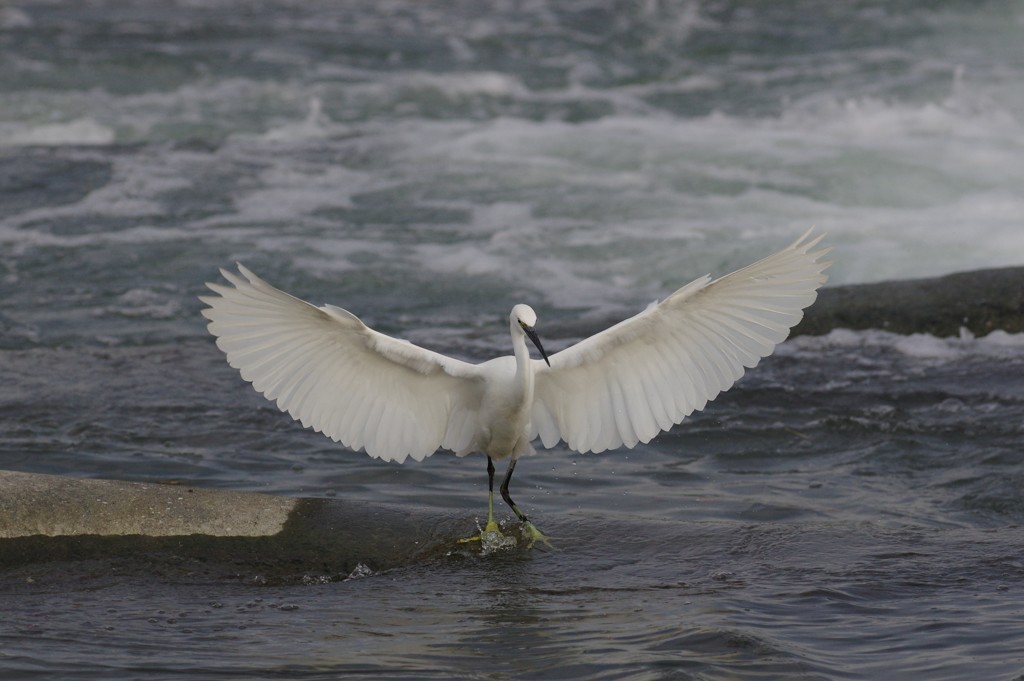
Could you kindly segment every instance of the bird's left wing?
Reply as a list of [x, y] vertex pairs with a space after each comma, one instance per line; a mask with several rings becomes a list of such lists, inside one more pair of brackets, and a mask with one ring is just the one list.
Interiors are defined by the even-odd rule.
[[810, 238], [810, 231], [786, 249], [712, 282], [709, 275], [694, 281], [639, 314], [551, 356], [549, 368], [537, 362], [532, 420], [533, 432], [548, 448], [563, 439], [571, 449], [581, 452], [598, 452], [623, 445], [632, 447], [671, 427], [725, 390], [783, 341], [816, 297], [816, 290], [827, 280], [824, 270], [832, 263], [820, 260], [830, 249], [812, 250], [822, 237]]
[[420, 461], [442, 446], [462, 454], [471, 446], [475, 423], [474, 416], [483, 394], [483, 382], [478, 367], [376, 332], [346, 310], [328, 305], [320, 308], [280, 291], [239, 264], [240, 276], [221, 269], [221, 273], [233, 286], [206, 284], [218, 295], [200, 298], [208, 307], [201, 312], [210, 320], [208, 327], [230, 364], [259, 391], [302, 423], [351, 448], [385, 460], [404, 461], [408, 455]]

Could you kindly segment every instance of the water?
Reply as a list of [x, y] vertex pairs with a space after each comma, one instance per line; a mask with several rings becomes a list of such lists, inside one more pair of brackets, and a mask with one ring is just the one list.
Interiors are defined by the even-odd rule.
[[[344, 305], [381, 330], [472, 361], [507, 352], [506, 310], [523, 300], [538, 309], [545, 343], [553, 351], [707, 272], [722, 273], [785, 245], [813, 223], [836, 248], [833, 283], [856, 283], [1021, 263], [1024, 168], [1024, 15], [1017, 3], [520, 3], [53, 2], [0, 6], [0, 468], [90, 477], [187, 480], [200, 486], [393, 504], [470, 522], [484, 511], [484, 464], [439, 453], [422, 464], [388, 465], [349, 453], [292, 423], [243, 384], [207, 337], [196, 297], [220, 267], [240, 260], [274, 283], [309, 299]], [[644, 447], [588, 457], [556, 448], [518, 466], [515, 498], [560, 547], [554, 552], [443, 555], [350, 580], [267, 582], [254, 570], [227, 580], [153, 564], [96, 561], [23, 567], [0, 575], [0, 669], [10, 678], [616, 678], [1011, 679], [1024, 673], [1021, 451], [1024, 411], [1020, 336], [939, 338], [836, 331], [826, 337], [794, 339], [705, 411]]]

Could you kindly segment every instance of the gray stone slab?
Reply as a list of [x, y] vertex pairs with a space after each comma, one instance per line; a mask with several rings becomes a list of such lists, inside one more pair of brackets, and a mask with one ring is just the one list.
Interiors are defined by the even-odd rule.
[[212, 536], [271, 536], [282, 530], [296, 504], [297, 499], [267, 495], [202, 489], [190, 486], [75, 478], [0, 470], [0, 538], [28, 536], [93, 535], [113, 536], [124, 535], [169, 536], [196, 534]]

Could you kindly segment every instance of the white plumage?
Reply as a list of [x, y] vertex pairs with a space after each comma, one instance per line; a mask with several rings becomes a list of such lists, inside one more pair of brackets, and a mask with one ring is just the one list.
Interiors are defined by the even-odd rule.
[[[231, 285], [207, 284], [218, 296], [203, 297], [209, 328], [229, 361], [256, 389], [302, 423], [351, 448], [388, 461], [422, 460], [441, 447], [462, 455], [480, 451], [492, 459], [513, 458], [501, 491], [512, 508], [526, 521], [507, 495], [507, 484], [517, 457], [532, 451], [531, 442], [539, 437], [545, 448], [563, 440], [573, 451], [598, 452], [648, 441], [725, 391], [788, 335], [827, 278], [823, 271], [831, 264], [821, 259], [830, 249], [813, 250], [822, 238], [807, 233], [786, 249], [712, 282], [709, 275], [698, 279], [634, 316], [547, 358], [533, 331], [537, 315], [527, 305], [515, 305], [509, 318], [514, 354], [473, 365], [373, 331], [348, 311], [331, 305], [316, 307], [271, 286], [240, 264], [238, 274], [220, 270]], [[545, 360], [530, 359], [525, 338], [532, 338]]]

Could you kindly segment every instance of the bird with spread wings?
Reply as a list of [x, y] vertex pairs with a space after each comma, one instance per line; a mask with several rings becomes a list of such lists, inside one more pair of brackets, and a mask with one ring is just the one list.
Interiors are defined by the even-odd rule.
[[[228, 361], [258, 391], [298, 421], [353, 449], [387, 461], [422, 460], [443, 447], [461, 457], [474, 452], [486, 455], [489, 484], [488, 521], [478, 539], [499, 530], [493, 511], [494, 460], [510, 460], [499, 492], [519, 519], [529, 542], [545, 538], [509, 496], [509, 484], [518, 458], [532, 452], [536, 439], [549, 448], [562, 441], [575, 452], [595, 452], [647, 442], [705, 405], [733, 384], [787, 337], [826, 280], [828, 248], [815, 249], [823, 237], [808, 232], [782, 251], [720, 278], [700, 277], [636, 315], [548, 357], [536, 333], [537, 315], [527, 304], [514, 305], [509, 318], [513, 354], [474, 364], [449, 357], [372, 330], [347, 310], [332, 305], [316, 306], [276, 289], [239, 263], [237, 273], [220, 270], [229, 285], [207, 284], [216, 295], [202, 297], [209, 329]], [[526, 339], [536, 346], [542, 359], [531, 359]]]

